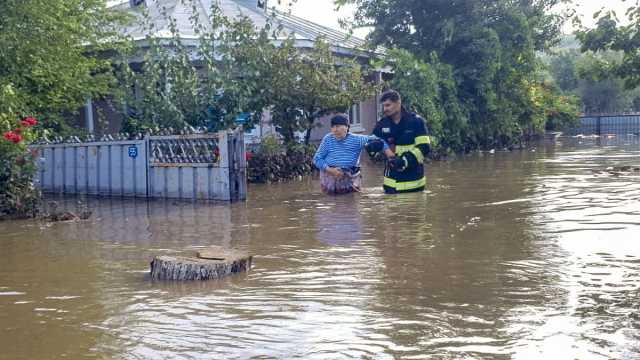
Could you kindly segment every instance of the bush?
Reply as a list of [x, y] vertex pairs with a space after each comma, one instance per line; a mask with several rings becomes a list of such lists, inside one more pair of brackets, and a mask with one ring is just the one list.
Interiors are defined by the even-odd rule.
[[2, 123], [3, 137], [0, 141], [0, 219], [5, 218], [34, 217], [37, 213], [41, 193], [33, 185], [33, 179], [36, 169], [32, 156], [28, 151], [26, 143], [32, 140], [33, 134], [32, 128], [38, 121], [31, 117], [25, 117], [17, 127], [5, 117]]
[[312, 145], [297, 144], [281, 145], [276, 138], [266, 137], [262, 142], [255, 150], [249, 153], [247, 157], [248, 163], [247, 175], [249, 183], [262, 183], [286, 181], [298, 178], [312, 173], [314, 168], [313, 163], [313, 157], [315, 153], [316, 147]]

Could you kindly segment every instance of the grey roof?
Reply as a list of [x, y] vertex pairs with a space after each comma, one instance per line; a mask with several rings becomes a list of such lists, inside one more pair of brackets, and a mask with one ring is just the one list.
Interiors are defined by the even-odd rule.
[[363, 49], [366, 45], [364, 40], [334, 29], [326, 27], [288, 13], [277, 11], [270, 12], [275, 16], [276, 21], [283, 25], [286, 31], [290, 31], [294, 33], [298, 39], [303, 39], [313, 41], [320, 37], [324, 37], [327, 41], [336, 46], [352, 49]]
[[[159, 38], [167, 38], [172, 36], [167, 18], [176, 19], [176, 24], [180, 37], [184, 39], [196, 39], [197, 36], [193, 28], [191, 19], [194, 6], [198, 13], [197, 15], [201, 24], [206, 25], [210, 14], [212, 1], [217, 1], [225, 16], [232, 18], [237, 18], [241, 16], [246, 16], [258, 27], [263, 27], [267, 22], [268, 16], [272, 16], [276, 23], [283, 25], [283, 38], [292, 34], [300, 47], [311, 46], [318, 38], [323, 37], [339, 52], [344, 51], [361, 50], [365, 49], [365, 41], [340, 31], [335, 30], [287, 13], [271, 9], [266, 12], [256, 6], [258, 0], [192, 0], [193, 4], [188, 1], [178, 0], [147, 0], [146, 8], [153, 25], [153, 31], [146, 31], [142, 26], [142, 7], [127, 10], [136, 16], [136, 20], [123, 31], [137, 40], [142, 40], [150, 33]], [[128, 2], [113, 7], [120, 9], [129, 9]], [[166, 15], [162, 14], [164, 9]]]

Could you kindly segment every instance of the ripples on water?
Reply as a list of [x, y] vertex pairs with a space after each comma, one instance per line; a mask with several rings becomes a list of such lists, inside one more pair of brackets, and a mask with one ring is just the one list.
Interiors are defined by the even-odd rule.
[[[90, 200], [96, 214], [88, 222], [46, 225], [30, 222], [0, 223], [0, 359], [105, 358], [139, 359], [356, 358], [387, 359], [531, 359], [535, 358], [632, 359], [640, 357], [640, 176], [613, 176], [593, 171], [616, 165], [640, 165], [638, 144], [570, 144], [542, 147], [534, 151], [473, 155], [449, 162], [432, 164], [427, 193], [385, 197], [377, 185], [380, 169], [368, 167], [364, 194], [332, 197], [319, 194], [317, 181], [251, 187], [248, 202], [226, 206], [164, 202]], [[150, 283], [145, 276], [152, 255], [190, 251], [212, 244], [242, 248], [256, 255], [253, 271], [217, 282], [193, 283]]]

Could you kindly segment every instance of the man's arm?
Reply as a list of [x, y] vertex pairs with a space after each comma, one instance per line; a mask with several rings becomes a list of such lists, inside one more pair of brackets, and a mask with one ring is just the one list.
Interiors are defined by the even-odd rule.
[[424, 162], [425, 157], [429, 154], [431, 141], [427, 131], [425, 122], [420, 116], [416, 116], [413, 124], [415, 133], [414, 138], [414, 148], [402, 154], [396, 166], [400, 168], [402, 171], [413, 168]]
[[420, 120], [418, 125], [417, 123], [416, 135], [414, 141], [414, 145], [415, 143], [417, 149], [419, 149], [422, 156], [422, 163], [425, 157], [431, 152], [431, 137], [427, 129], [425, 120], [418, 116], [417, 115], [415, 119]]

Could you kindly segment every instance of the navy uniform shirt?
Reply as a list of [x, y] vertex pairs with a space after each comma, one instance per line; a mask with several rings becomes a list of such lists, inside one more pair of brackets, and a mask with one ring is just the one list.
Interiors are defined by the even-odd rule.
[[425, 120], [416, 114], [404, 111], [403, 111], [401, 121], [397, 124], [389, 117], [382, 118], [377, 124], [373, 132], [374, 135], [385, 140], [392, 150], [395, 152], [395, 145], [414, 145], [416, 137], [429, 135], [426, 128]]
[[[402, 154], [410, 149], [418, 149], [421, 153], [419, 157], [418, 165], [401, 172], [389, 168], [385, 169], [385, 177], [394, 181], [401, 183], [413, 182], [424, 178], [424, 169], [422, 161], [429, 151], [428, 143], [416, 146], [415, 147], [417, 138], [419, 143], [424, 143], [425, 139], [429, 139], [425, 120], [416, 114], [411, 112], [403, 111], [400, 122], [396, 124], [390, 117], [383, 117], [377, 124], [373, 132], [373, 134], [383, 139], [397, 156], [401, 156]], [[386, 185], [384, 190], [390, 190]]]

